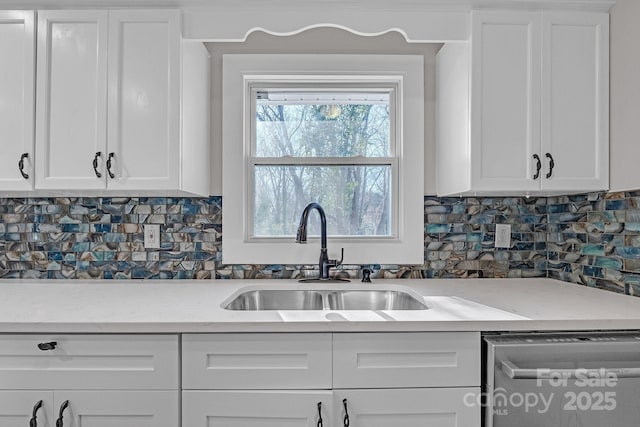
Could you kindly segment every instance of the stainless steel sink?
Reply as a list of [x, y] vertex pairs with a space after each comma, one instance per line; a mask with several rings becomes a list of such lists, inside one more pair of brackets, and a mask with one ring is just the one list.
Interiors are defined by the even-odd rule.
[[246, 311], [263, 310], [323, 310], [323, 295], [319, 292], [311, 290], [255, 290], [242, 293], [232, 300], [225, 308], [229, 310], [242, 310]]
[[344, 291], [332, 292], [327, 295], [330, 309], [335, 310], [426, 310], [427, 306], [422, 302], [407, 293], [399, 291], [383, 290], [356, 290], [352, 291]]
[[240, 293], [223, 307], [228, 310], [252, 311], [267, 310], [428, 310], [427, 306], [419, 299], [407, 292], [396, 290], [365, 289], [347, 290], [315, 289], [311, 290], [293, 289], [265, 289], [263, 290], [251, 290]]

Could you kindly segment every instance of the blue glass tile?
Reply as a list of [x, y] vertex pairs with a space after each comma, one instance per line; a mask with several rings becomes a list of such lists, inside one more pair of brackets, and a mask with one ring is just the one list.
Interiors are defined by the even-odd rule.
[[426, 224], [425, 227], [425, 231], [428, 233], [447, 233], [452, 230], [451, 229], [451, 225], [449, 224]]
[[619, 210], [628, 209], [629, 205], [628, 200], [624, 199], [619, 199], [615, 200], [607, 200], [606, 203], [606, 209], [609, 210]]
[[615, 250], [616, 255], [626, 259], [640, 259], [640, 248], [638, 247], [616, 247]]
[[601, 257], [599, 256], [595, 258], [594, 266], [606, 268], [619, 270], [623, 268], [623, 264], [621, 260], [616, 258], [606, 257]]
[[585, 255], [604, 255], [604, 246], [600, 245], [586, 244], [582, 246], [580, 252]]
[[602, 268], [598, 267], [586, 266], [586, 265], [582, 267], [583, 273], [588, 276], [602, 278], [603, 276]]
[[63, 259], [63, 254], [60, 252], [48, 252], [47, 255], [47, 259], [53, 261], [62, 261]]
[[93, 224], [91, 225], [92, 231], [100, 233], [106, 233], [111, 232], [112, 228], [112, 224], [103, 224], [97, 223], [99, 224]]

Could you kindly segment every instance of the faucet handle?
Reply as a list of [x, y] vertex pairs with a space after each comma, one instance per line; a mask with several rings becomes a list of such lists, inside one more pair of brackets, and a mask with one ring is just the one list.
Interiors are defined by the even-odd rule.
[[341, 257], [339, 261], [337, 261], [336, 266], [338, 266], [342, 264], [343, 263], [344, 255], [344, 248], [341, 248]]
[[328, 262], [331, 267], [335, 267], [339, 266], [343, 263], [344, 253], [344, 248], [341, 248], [341, 256], [340, 260], [329, 260]]

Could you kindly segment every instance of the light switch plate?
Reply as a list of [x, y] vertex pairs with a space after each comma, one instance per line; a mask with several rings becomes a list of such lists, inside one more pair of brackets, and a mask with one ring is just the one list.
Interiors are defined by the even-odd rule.
[[145, 249], [160, 249], [160, 224], [144, 224], [144, 243]]
[[497, 248], [507, 248], [511, 247], [511, 224], [496, 224], [495, 242], [494, 246]]

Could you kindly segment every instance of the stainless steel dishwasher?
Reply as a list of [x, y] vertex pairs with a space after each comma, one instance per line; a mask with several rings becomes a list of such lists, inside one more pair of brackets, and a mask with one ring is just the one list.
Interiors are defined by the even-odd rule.
[[481, 403], [484, 407], [484, 427], [640, 427], [640, 332], [628, 333], [598, 333], [529, 334], [485, 336], [486, 350], [486, 374]]

